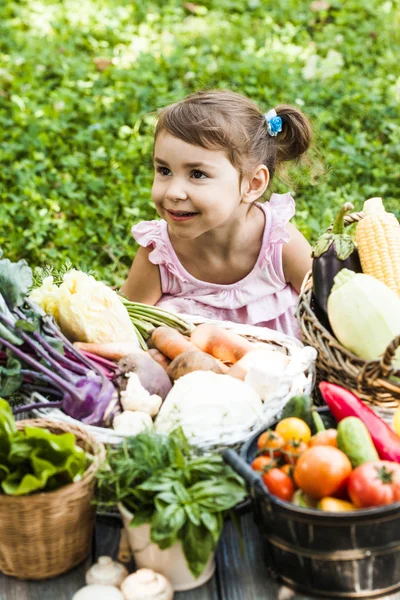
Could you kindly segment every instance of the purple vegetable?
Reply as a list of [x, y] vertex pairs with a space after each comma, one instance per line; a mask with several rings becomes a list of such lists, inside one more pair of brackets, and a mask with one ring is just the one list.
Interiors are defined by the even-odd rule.
[[[50, 406], [60, 406], [70, 416], [90, 425], [106, 425], [119, 411], [117, 392], [113, 384], [107, 378], [105, 371], [106, 365], [98, 365], [85, 356], [70, 343], [60, 331], [52, 318], [44, 314], [42, 310], [27, 300], [27, 295], [32, 283], [31, 271], [25, 261], [13, 263], [6, 259], [0, 259], [0, 361], [3, 372], [2, 392], [5, 396], [19, 388], [24, 392], [39, 391], [55, 399]], [[29, 405], [29, 409], [43, 406], [43, 403]], [[20, 406], [17, 411], [26, 411], [28, 406]], [[108, 376], [112, 377], [112, 368], [108, 365]]]

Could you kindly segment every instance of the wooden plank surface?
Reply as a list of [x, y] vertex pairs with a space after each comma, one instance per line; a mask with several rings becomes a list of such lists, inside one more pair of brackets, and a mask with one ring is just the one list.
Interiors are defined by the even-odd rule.
[[[300, 593], [280, 584], [271, 578], [264, 564], [262, 548], [252, 514], [241, 517], [241, 524], [243, 535], [243, 550], [238, 533], [232, 521], [225, 522], [223, 534], [216, 555], [216, 573], [208, 583], [196, 589], [174, 594], [176, 600], [325, 600], [327, 599]], [[101, 518], [97, 520], [92, 555], [85, 563], [68, 573], [47, 581], [37, 582], [20, 581], [0, 574], [0, 600], [71, 600], [75, 592], [84, 585], [85, 572], [92, 562], [102, 555], [110, 555], [116, 558], [118, 554], [121, 526], [119, 520], [107, 520]], [[400, 600], [400, 592], [397, 592], [380, 600]], [[132, 563], [128, 565], [130, 571], [134, 568]]]

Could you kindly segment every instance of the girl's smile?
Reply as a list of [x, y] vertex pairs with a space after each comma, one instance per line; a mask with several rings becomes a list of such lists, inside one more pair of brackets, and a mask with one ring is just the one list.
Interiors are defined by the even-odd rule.
[[170, 210], [166, 210], [166, 212], [170, 215], [171, 219], [177, 222], [184, 222], [190, 220], [191, 220], [196, 217], [199, 213], [194, 212], [176, 211]]

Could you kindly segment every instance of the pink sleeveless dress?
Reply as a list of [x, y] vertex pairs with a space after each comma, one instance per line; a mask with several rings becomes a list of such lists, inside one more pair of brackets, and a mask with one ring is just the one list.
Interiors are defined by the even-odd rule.
[[208, 318], [267, 327], [295, 337], [301, 337], [294, 313], [297, 300], [297, 293], [285, 280], [282, 265], [282, 246], [291, 239], [286, 226], [295, 213], [295, 204], [291, 194], [273, 194], [266, 204], [256, 203], [265, 213], [265, 225], [261, 249], [257, 260], [251, 272], [241, 280], [232, 284], [216, 284], [198, 280], [185, 270], [178, 258], [170, 241], [166, 220], [144, 221], [132, 227], [132, 235], [139, 245], [154, 248], [148, 257], [151, 262], [159, 266], [161, 280], [162, 296], [157, 304], [165, 309]]

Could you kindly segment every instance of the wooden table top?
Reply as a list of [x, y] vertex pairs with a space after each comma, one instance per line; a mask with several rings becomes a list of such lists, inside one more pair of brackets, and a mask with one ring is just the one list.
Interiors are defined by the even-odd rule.
[[[252, 513], [241, 517], [244, 546], [243, 553], [240, 547], [240, 540], [236, 529], [231, 521], [226, 521], [216, 556], [216, 571], [212, 579], [206, 584], [196, 589], [175, 594], [175, 600], [327, 600], [320, 597], [302, 594], [278, 583], [269, 576], [264, 564], [262, 550], [256, 526], [253, 521]], [[110, 555], [116, 558], [118, 553], [121, 525], [118, 519], [97, 518], [92, 554], [86, 562], [68, 573], [47, 581], [39, 582], [22, 581], [0, 574], [0, 600], [71, 600], [74, 593], [84, 585], [85, 572], [93, 561], [100, 555]], [[380, 599], [383, 600], [400, 600], [400, 591]]]

